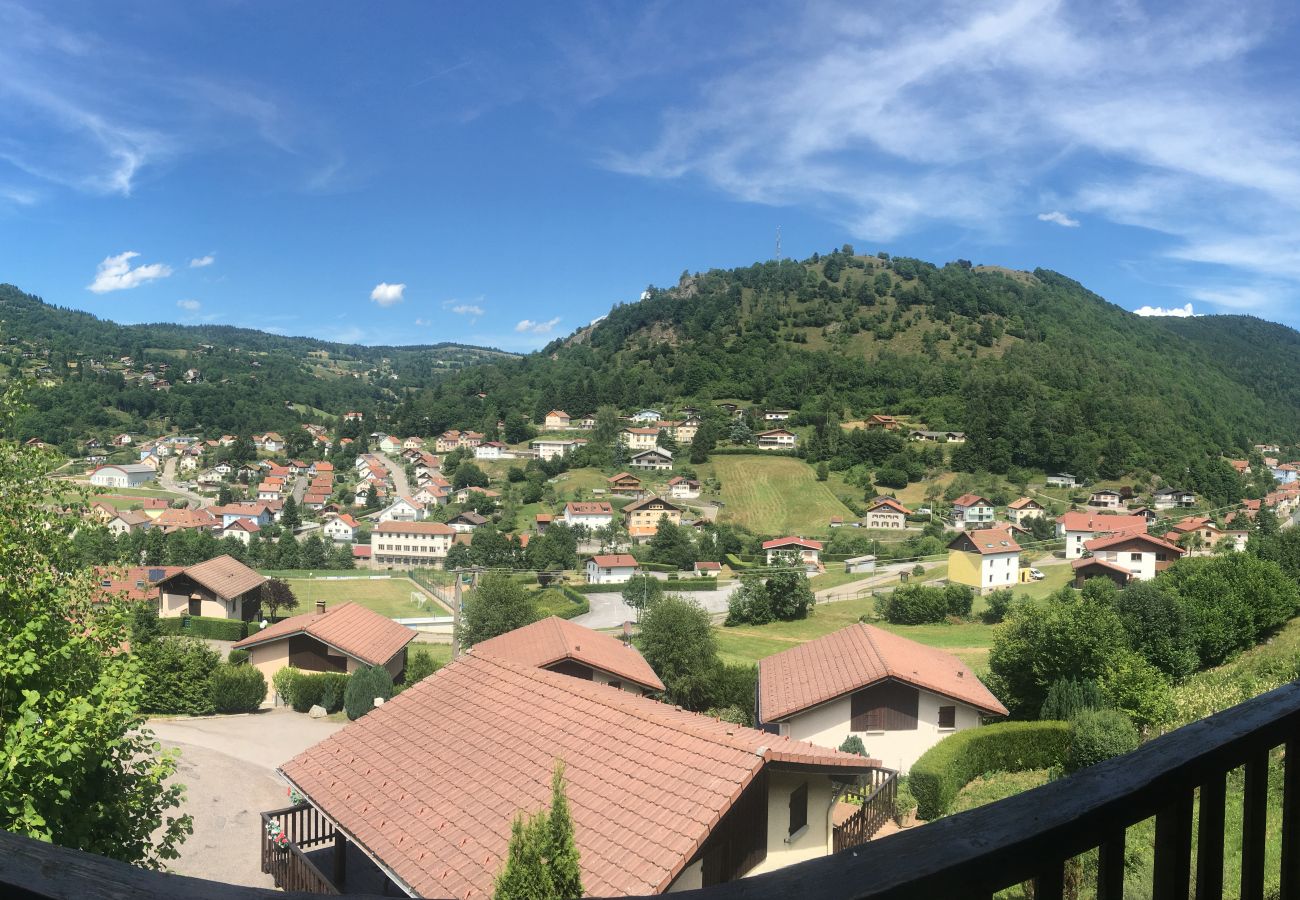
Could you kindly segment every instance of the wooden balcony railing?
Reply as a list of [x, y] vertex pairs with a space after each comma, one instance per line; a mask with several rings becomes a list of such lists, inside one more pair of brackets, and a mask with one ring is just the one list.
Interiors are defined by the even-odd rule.
[[[915, 900], [921, 898], [988, 898], [1001, 889], [1033, 881], [1035, 900], [1055, 900], [1064, 896], [1067, 862], [1088, 851], [1097, 850], [1096, 895], [1103, 900], [1123, 897], [1126, 828], [1155, 816], [1151, 894], [1158, 900], [1232, 896], [1261, 900], [1268, 881], [1277, 880], [1279, 900], [1300, 900], [1300, 682], [1291, 684], [1149, 742], [1138, 750], [1023, 794], [817, 859], [758, 876], [679, 895], [684, 900], [786, 900], [794, 895], [847, 900]], [[107, 900], [126, 896], [147, 900], [269, 900], [293, 895], [141, 870], [115, 861], [0, 832], [0, 896], [34, 900]], [[1224, 885], [1226, 785], [1228, 772], [1245, 769], [1240, 883]], [[1285, 747], [1279, 846], [1267, 847], [1268, 764], [1271, 752]]]
[[[261, 871], [272, 875], [275, 885], [287, 892], [301, 892], [317, 894], [339, 894], [339, 890], [305, 854], [304, 850], [327, 844], [334, 846], [334, 852], [340, 852], [337, 846], [338, 832], [314, 807], [304, 802], [291, 807], [262, 813], [261, 856]], [[281, 843], [271, 836], [269, 827], [273, 822], [279, 824], [286, 841]]]
[[894, 814], [898, 780], [898, 774], [895, 770], [877, 769], [873, 774], [873, 785], [862, 799], [858, 810], [849, 818], [834, 828], [833, 843], [835, 853], [867, 843]]

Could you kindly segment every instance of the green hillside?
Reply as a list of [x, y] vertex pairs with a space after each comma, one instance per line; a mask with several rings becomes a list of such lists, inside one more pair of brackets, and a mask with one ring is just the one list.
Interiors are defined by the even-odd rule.
[[1282, 326], [1231, 317], [1171, 321], [1139, 318], [1053, 271], [1016, 272], [955, 262], [941, 267], [913, 259], [854, 256], [847, 248], [800, 262], [789, 260], [686, 276], [672, 289], [651, 288], [642, 302], [617, 306], [599, 323], [526, 358], [472, 369], [411, 396], [394, 412], [399, 426], [428, 420], [435, 430], [481, 416], [477, 392], [485, 391], [498, 410], [540, 415], [554, 406], [578, 415], [608, 404], [622, 409], [740, 397], [760, 406], [797, 409], [795, 424], [814, 428], [805, 445], [810, 459], [835, 458], [838, 429], [827, 424], [881, 412], [905, 415], [934, 429], [965, 430], [971, 439], [951, 454], [954, 467], [971, 471], [1066, 470], [1085, 476], [1114, 478], [1138, 470], [1196, 483], [1221, 477], [1216, 458], [1266, 439], [1293, 442], [1299, 433], [1300, 395], [1281, 381], [1257, 347], [1285, 348], [1285, 360], [1300, 359], [1300, 334]]

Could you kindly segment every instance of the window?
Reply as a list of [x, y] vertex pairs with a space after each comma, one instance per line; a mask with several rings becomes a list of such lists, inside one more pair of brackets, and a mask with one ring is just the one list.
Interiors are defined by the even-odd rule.
[[918, 727], [919, 692], [911, 686], [891, 681], [887, 681], [854, 693], [851, 697], [851, 730], [871, 732], [914, 730]]
[[1142, 554], [1139, 552], [1130, 553], [1130, 561], [1136, 562], [1140, 562], [1142, 558]]
[[954, 729], [956, 708], [954, 705], [948, 705], [938, 707], [938, 727], [941, 729]]
[[789, 820], [788, 835], [793, 835], [807, 826], [808, 789], [806, 781], [791, 792], [789, 802]]

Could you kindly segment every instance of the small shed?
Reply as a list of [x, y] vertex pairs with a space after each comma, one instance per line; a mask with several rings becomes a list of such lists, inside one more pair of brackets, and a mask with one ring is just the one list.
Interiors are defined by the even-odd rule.
[[851, 574], [869, 574], [874, 572], [876, 568], [876, 556], [872, 555], [864, 555], [851, 558], [845, 560], [845, 572]]

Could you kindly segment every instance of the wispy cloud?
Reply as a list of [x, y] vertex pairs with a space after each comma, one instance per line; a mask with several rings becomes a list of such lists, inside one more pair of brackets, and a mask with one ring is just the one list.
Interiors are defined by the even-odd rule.
[[180, 308], [190, 312], [196, 312], [200, 309], [202, 305], [200, 301], [192, 299], [182, 299], [177, 301], [177, 306]]
[[427, 327], [432, 325], [432, 321], [428, 319], [422, 318], [417, 318], [414, 320], [414, 324], [419, 327]]
[[391, 284], [386, 282], [381, 282], [372, 289], [370, 299], [382, 307], [388, 307], [402, 302], [406, 285], [402, 283]]
[[211, 254], [200, 257], [192, 258], [189, 262], [189, 268], [202, 268], [210, 266], [215, 262], [215, 256]]
[[521, 333], [528, 333], [541, 335], [551, 333], [561, 320], [561, 317], [557, 317], [542, 322], [525, 319], [518, 322], [515, 327], [515, 331]]
[[[1108, 222], [1154, 230], [1170, 237], [1160, 252], [1170, 259], [1287, 279], [1300, 292], [1300, 137], [1291, 113], [1300, 103], [1300, 87], [1281, 60], [1273, 9], [1246, 4], [1229, 10], [1208, 0], [1163, 7], [1105, 0], [1087, 10], [1055, 0], [1017, 0], [1002, 4], [951, 1], [926, 4], [880, 4], [867, 17], [856, 3], [815, 4], [783, 24], [780, 67], [764, 45], [701, 82], [698, 91], [662, 110], [650, 140], [602, 159], [613, 170], [644, 177], [698, 181], [746, 202], [813, 207], [864, 239], [886, 241], [936, 225], [960, 226], [976, 241], [1006, 241], [1025, 213], [1066, 228], [1079, 227], [1079, 211]], [[1062, 206], [1042, 213], [1045, 195]]]
[[1062, 211], [1057, 210], [1038, 214], [1037, 218], [1041, 221], [1053, 223], [1068, 228], [1080, 227], [1080, 221], [1070, 217]]
[[1150, 306], [1143, 306], [1133, 311], [1136, 315], [1146, 317], [1193, 317], [1197, 314], [1193, 310], [1193, 304], [1189, 302], [1181, 307], [1166, 308]]
[[481, 316], [485, 314], [485, 310], [480, 306], [476, 304], [457, 304], [449, 308], [451, 312], [458, 315]]
[[166, 277], [172, 274], [171, 268], [165, 264], [155, 263], [132, 267], [130, 261], [141, 254], [134, 251], [127, 251], [118, 255], [105, 258], [98, 266], [94, 280], [86, 289], [95, 293], [103, 293], [134, 288], [149, 281]]

